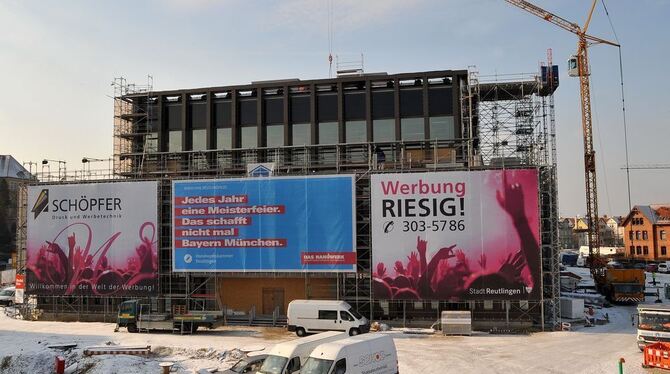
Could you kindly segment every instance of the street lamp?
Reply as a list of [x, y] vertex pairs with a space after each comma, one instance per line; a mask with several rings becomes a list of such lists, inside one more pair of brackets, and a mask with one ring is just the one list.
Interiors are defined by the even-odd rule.
[[66, 180], [67, 175], [66, 168], [66, 161], [61, 160], [43, 159], [42, 162], [43, 167], [48, 165], [50, 161], [51, 162], [55, 162], [58, 163], [58, 179], [63, 181]]
[[109, 169], [111, 172], [111, 163], [113, 159], [111, 158], [106, 159], [102, 159], [90, 157], [83, 157], [81, 161], [82, 162], [84, 171], [86, 171], [86, 166], [88, 163], [88, 170], [89, 178], [91, 173], [90, 168], [90, 163], [95, 162], [102, 162], [107, 161], [108, 163]]

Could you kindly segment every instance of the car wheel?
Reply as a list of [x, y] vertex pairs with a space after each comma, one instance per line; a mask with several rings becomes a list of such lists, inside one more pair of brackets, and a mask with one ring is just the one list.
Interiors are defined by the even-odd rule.
[[350, 336], [355, 336], [359, 334], [360, 334], [360, 332], [358, 328], [352, 328], [349, 333]]
[[303, 337], [307, 334], [304, 328], [300, 327], [297, 328], [296, 329], [296, 335], [299, 337]]
[[137, 326], [134, 324], [128, 324], [127, 327], [127, 331], [130, 333], [137, 333], [138, 331]]

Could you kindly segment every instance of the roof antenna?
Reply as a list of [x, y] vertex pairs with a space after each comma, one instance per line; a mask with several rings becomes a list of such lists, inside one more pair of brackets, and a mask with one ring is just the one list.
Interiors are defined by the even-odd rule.
[[332, 66], [333, 58], [332, 54], [333, 40], [333, 0], [328, 0], [328, 43], [329, 53], [328, 57], [329, 65], [329, 78], [332, 78]]

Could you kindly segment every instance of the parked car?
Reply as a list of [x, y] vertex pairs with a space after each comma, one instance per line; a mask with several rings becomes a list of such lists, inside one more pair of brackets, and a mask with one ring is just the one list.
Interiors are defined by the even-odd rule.
[[650, 263], [646, 265], [645, 270], [645, 271], [650, 272], [658, 272], [658, 264], [654, 263]]
[[634, 269], [646, 269], [646, 265], [643, 263], [635, 263], [633, 266]]
[[662, 263], [658, 264], [657, 269], [658, 272], [661, 273], [668, 273], [668, 264], [664, 262], [665, 263]]
[[288, 331], [295, 331], [296, 335], [301, 337], [307, 334], [325, 331], [343, 331], [355, 336], [361, 333], [367, 333], [370, 328], [370, 321], [355, 310], [347, 303], [343, 301], [327, 300], [294, 300], [289, 303], [287, 312], [288, 322]]
[[0, 291], [0, 305], [10, 306], [14, 304], [15, 296], [15, 287], [9, 287]]
[[264, 353], [249, 353], [245, 357], [241, 359], [234, 365], [230, 369], [223, 371], [223, 374], [242, 374], [247, 373], [251, 374], [259, 371], [264, 361], [268, 354]]
[[623, 264], [619, 263], [621, 262], [614, 261], [610, 261], [607, 263], [607, 267], [615, 269], [623, 269]]

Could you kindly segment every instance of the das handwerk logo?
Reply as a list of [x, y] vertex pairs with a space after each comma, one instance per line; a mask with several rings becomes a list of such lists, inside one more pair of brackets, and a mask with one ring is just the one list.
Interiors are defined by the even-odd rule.
[[49, 197], [49, 189], [43, 189], [39, 194], [31, 211], [34, 213], [34, 220], [43, 212], [48, 211]]

